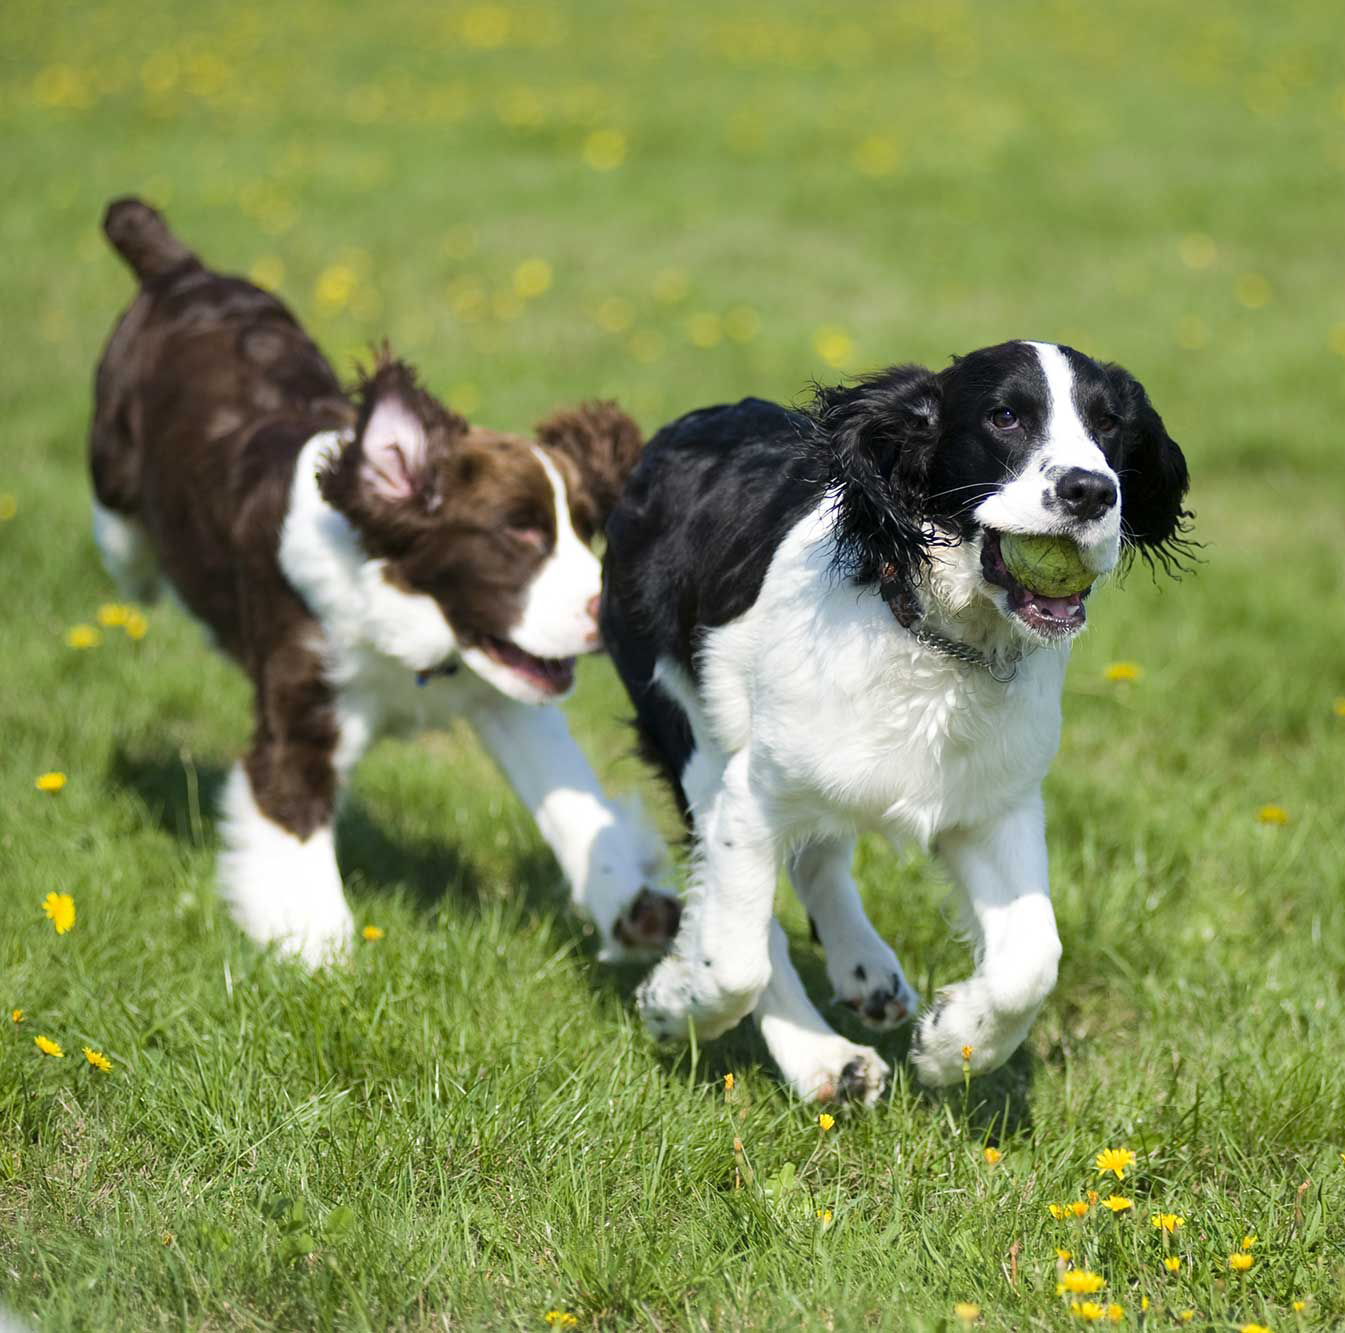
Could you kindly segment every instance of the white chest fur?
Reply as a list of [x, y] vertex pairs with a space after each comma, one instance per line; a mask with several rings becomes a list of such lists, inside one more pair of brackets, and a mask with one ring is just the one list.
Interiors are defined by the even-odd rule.
[[1059, 744], [1060, 695], [1068, 649], [1041, 648], [1022, 659], [1008, 683], [923, 647], [899, 626], [876, 593], [847, 584], [831, 571], [826, 504], [801, 520], [778, 549], [756, 602], [744, 616], [706, 637], [701, 658], [703, 718], [725, 752], [751, 751], [753, 786], [771, 802], [781, 823], [795, 839], [873, 827], [927, 844], [942, 830], [981, 823], [1016, 805], [1041, 782]]

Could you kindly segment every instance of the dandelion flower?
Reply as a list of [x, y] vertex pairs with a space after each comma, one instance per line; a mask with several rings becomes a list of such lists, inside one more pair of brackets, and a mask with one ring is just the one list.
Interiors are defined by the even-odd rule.
[[86, 1046], [81, 1050], [89, 1064], [95, 1069], [104, 1073], [111, 1071], [111, 1063], [105, 1055]]
[[149, 625], [148, 619], [141, 613], [133, 611], [128, 616], [124, 629], [128, 637], [135, 641], [142, 640], [147, 632]]
[[831, 368], [840, 368], [853, 360], [856, 352], [855, 342], [844, 329], [834, 325], [823, 325], [816, 330], [813, 340], [813, 346], [818, 356]]
[[605, 172], [613, 170], [621, 166], [627, 155], [628, 140], [626, 133], [612, 129], [594, 130], [586, 137], [583, 147], [583, 157], [586, 164], [593, 170]]
[[130, 608], [123, 604], [117, 603], [106, 603], [99, 607], [96, 617], [98, 624], [105, 628], [116, 628], [125, 626], [130, 614]]
[[1052, 1203], [1047, 1206], [1051, 1216], [1057, 1220], [1065, 1220], [1070, 1214], [1070, 1210], [1068, 1205], [1059, 1203]]
[[1267, 1326], [1254, 1323], [1250, 1323], [1240, 1326], [1239, 1333], [1272, 1333], [1272, 1330]]
[[959, 1320], [966, 1323], [973, 1323], [980, 1318], [981, 1311], [979, 1305], [971, 1302], [956, 1302], [953, 1308], [954, 1315]]
[[988, 1146], [983, 1149], [983, 1156], [986, 1163], [991, 1166], [996, 1165], [1002, 1158], [1002, 1152], [993, 1146]]
[[1094, 1322], [1103, 1318], [1105, 1312], [1103, 1306], [1096, 1302], [1091, 1301], [1081, 1302], [1071, 1302], [1070, 1310], [1074, 1316], [1089, 1322]]
[[1189, 1322], [1193, 1320], [1196, 1313], [1194, 1309], [1187, 1309], [1180, 1312], [1178, 1317], [1183, 1322]]
[[1255, 1261], [1251, 1254], [1241, 1251], [1230, 1255], [1228, 1259], [1228, 1265], [1231, 1270], [1237, 1273], [1244, 1273], [1251, 1269]]
[[64, 1052], [60, 1045], [43, 1035], [34, 1036], [34, 1043], [42, 1053], [55, 1058], [64, 1058]]
[[66, 631], [65, 641], [69, 647], [79, 650], [90, 649], [97, 646], [101, 640], [101, 636], [98, 630], [89, 624], [79, 624], [72, 627]]
[[1104, 1174], [1110, 1171], [1119, 1179], [1123, 1179], [1125, 1168], [1133, 1165], [1136, 1160], [1135, 1154], [1128, 1149], [1122, 1148], [1105, 1149], [1098, 1153], [1095, 1160], [1099, 1174]]
[[1086, 1193], [1086, 1197], [1090, 1205], [1096, 1206], [1099, 1202], [1100, 1196], [1096, 1190], [1089, 1189]]
[[41, 774], [35, 780], [34, 784], [37, 790], [48, 793], [55, 794], [63, 789], [67, 781], [66, 775], [62, 772], [54, 771]]
[[1241, 1243], [1241, 1249], [1245, 1251], [1251, 1251], [1257, 1242], [1258, 1238], [1254, 1233], [1243, 1236]]
[[1345, 697], [1337, 697], [1333, 702], [1333, 712], [1336, 717], [1345, 718]]
[[1112, 1195], [1103, 1201], [1103, 1205], [1109, 1209], [1114, 1213], [1118, 1213], [1129, 1210], [1133, 1208], [1133, 1202], [1131, 1199], [1121, 1196]]
[[[0, 497], [0, 522], [7, 522], [13, 519], [17, 512], [17, 499], [13, 494], [3, 493]], [[1340, 702], [1345, 705], [1345, 699]]]
[[964, 1062], [969, 1062], [974, 1051], [974, 1047], [970, 1045], [963, 1045], [961, 1049], [962, 1058]]
[[1084, 1200], [1075, 1201], [1067, 1206], [1074, 1217], [1079, 1218], [1086, 1216], [1089, 1210], [1089, 1204]]
[[1120, 661], [1109, 664], [1103, 671], [1104, 679], [1110, 682], [1134, 682], [1139, 680], [1143, 674], [1143, 668], [1137, 663], [1126, 661]]
[[372, 923], [363, 927], [361, 934], [364, 939], [368, 941], [377, 941], [385, 937], [385, 931]]
[[75, 923], [76, 911], [72, 895], [62, 893], [50, 892], [43, 901], [42, 906], [45, 913], [52, 923], [57, 934], [61, 935], [69, 931]]
[[542, 295], [552, 286], [553, 274], [552, 266], [544, 259], [538, 258], [530, 258], [519, 264], [513, 274], [514, 291], [523, 299], [532, 299]]
[[1171, 1233], [1184, 1225], [1184, 1218], [1173, 1213], [1156, 1213], [1151, 1216], [1151, 1222], [1153, 1226], [1167, 1233]]
[[724, 1089], [725, 1093], [733, 1091], [735, 1083], [735, 1075], [731, 1072], [726, 1072], [723, 1079]]
[[1062, 1262], [1068, 1263], [1072, 1257], [1072, 1252], [1066, 1249], [1057, 1248], [1056, 1252], [1058, 1259]]
[[1180, 1271], [1181, 1265], [1181, 1259], [1176, 1256], [1168, 1256], [1163, 1259], [1163, 1267], [1170, 1273], [1174, 1274]]
[[545, 1316], [545, 1322], [552, 1327], [575, 1327], [578, 1323], [578, 1319], [573, 1313], [557, 1310], [550, 1310]]
[[1105, 1279], [1100, 1275], [1084, 1269], [1073, 1269], [1062, 1275], [1059, 1290], [1073, 1294], [1094, 1294], [1105, 1286]]
[[829, 1131], [834, 1126], [835, 1121], [833, 1116], [825, 1112], [819, 1114], [817, 1122], [823, 1132]]
[[1124, 1318], [1124, 1309], [1120, 1304], [1112, 1303], [1107, 1308], [1107, 1318], [1114, 1324], [1122, 1322]]
[[1297, 1299], [1291, 1302], [1291, 1308], [1297, 1313], [1302, 1312], [1306, 1305], [1306, 1301], [1302, 1299]]
[[828, 1209], [822, 1209], [817, 1211], [817, 1216], [821, 1222], [824, 1230], [831, 1225], [833, 1218], [832, 1210]]
[[12, 1023], [17, 1024], [21, 1023], [24, 1018], [22, 1009], [18, 1008], [14, 1008], [11, 1012], [10, 1016]]
[[1287, 810], [1278, 805], [1268, 804], [1259, 808], [1256, 816], [1259, 823], [1278, 826], [1287, 824], [1290, 818]]

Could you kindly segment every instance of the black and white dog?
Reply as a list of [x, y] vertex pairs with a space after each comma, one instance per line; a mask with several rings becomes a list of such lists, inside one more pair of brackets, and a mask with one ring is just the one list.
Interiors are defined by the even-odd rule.
[[600, 930], [606, 956], [660, 952], [675, 927], [679, 904], [653, 886], [659, 858], [657, 835], [604, 794], [554, 703], [571, 689], [576, 656], [596, 650], [600, 565], [589, 547], [642, 445], [637, 426], [611, 403], [553, 413], [530, 439], [473, 426], [422, 389], [412, 368], [386, 354], [349, 399], [318, 349], [280, 301], [245, 281], [209, 270], [139, 199], [111, 204], [104, 230], [139, 280], [139, 291], [113, 332], [98, 368], [90, 445], [95, 538], [106, 566], [127, 595], [150, 601], [164, 581], [254, 684], [254, 741], [225, 784], [219, 880], [236, 921], [253, 937], [317, 964], [341, 952], [354, 931], [334, 853], [333, 826], [341, 786], [360, 753], [382, 733], [467, 719], [534, 817], [569, 881], [574, 906]]
[[944, 990], [920, 1019], [911, 1055], [924, 1082], [943, 1086], [962, 1078], [965, 1047], [973, 1073], [995, 1069], [1019, 1046], [1056, 979], [1060, 945], [1050, 900], [1041, 783], [1059, 744], [1061, 690], [1072, 637], [1085, 625], [1085, 595], [1048, 597], [1016, 581], [1000, 556], [1001, 533], [1063, 535], [1074, 540], [1087, 570], [1106, 576], [1131, 551], [1169, 568], [1183, 548], [1187, 465], [1139, 383], [1122, 369], [1052, 343], [1012, 342], [967, 354], [938, 374], [916, 366], [892, 368], [847, 387], [822, 389], [807, 412], [753, 399], [691, 413], [665, 428], [648, 444], [609, 522], [600, 628], [634, 704], [643, 745], [669, 777], [695, 832], [690, 900], [673, 949], [642, 986], [637, 1003], [655, 1035], [715, 1037], [752, 1011], [775, 1060], [800, 1096], [873, 1102], [890, 1072], [875, 1052], [835, 1034], [806, 996], [772, 911], [781, 858], [824, 949], [836, 995], [878, 1029], [902, 1022], [919, 1005], [895, 955], [868, 923], [850, 872], [856, 834], [869, 829], [934, 850], [959, 888], [976, 960], [973, 976]]

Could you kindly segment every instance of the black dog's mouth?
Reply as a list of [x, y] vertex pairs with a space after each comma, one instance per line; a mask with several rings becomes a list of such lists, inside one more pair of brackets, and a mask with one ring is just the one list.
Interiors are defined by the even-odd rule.
[[1007, 570], [1000, 548], [1000, 533], [984, 528], [981, 552], [982, 574], [986, 581], [1005, 589], [1008, 593], [1010, 610], [1033, 632], [1043, 638], [1058, 639], [1071, 636], [1084, 627], [1086, 620], [1084, 601], [1089, 590], [1063, 597], [1052, 597], [1025, 587]]
[[528, 653], [510, 641], [487, 636], [482, 639], [482, 648], [493, 660], [510, 670], [547, 695], [561, 695], [573, 686], [576, 659], [572, 657], [554, 659], [539, 657]]

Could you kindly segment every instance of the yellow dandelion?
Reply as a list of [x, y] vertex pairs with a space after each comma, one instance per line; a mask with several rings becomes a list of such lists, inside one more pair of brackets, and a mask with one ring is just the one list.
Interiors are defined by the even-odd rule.
[[56, 1058], [64, 1058], [64, 1052], [59, 1044], [43, 1035], [34, 1036], [34, 1043], [40, 1051], [46, 1055]]
[[1142, 1296], [1140, 1307], [1142, 1312], [1146, 1312], [1149, 1308], [1149, 1298], [1146, 1296]]
[[1255, 1323], [1250, 1323], [1240, 1326], [1239, 1333], [1272, 1333], [1272, 1330], [1267, 1326]]
[[817, 1123], [824, 1133], [832, 1129], [835, 1123], [834, 1116], [824, 1112], [819, 1114]]
[[358, 276], [351, 264], [335, 263], [323, 269], [316, 281], [314, 288], [315, 301], [321, 310], [328, 313], [341, 310], [349, 303], [358, 282]]
[[17, 498], [9, 493], [0, 493], [0, 522], [7, 522], [13, 519], [17, 512]]
[[66, 784], [67, 780], [66, 776], [63, 772], [54, 771], [40, 774], [35, 780], [35, 786], [37, 790], [53, 794], [61, 791]]
[[24, 1015], [22, 1009], [18, 1008], [14, 1008], [10, 1013], [11, 1023], [18, 1024], [24, 1021]]
[[543, 258], [530, 258], [519, 264], [513, 273], [513, 287], [518, 296], [525, 299], [533, 299], [542, 295], [551, 288], [553, 277], [552, 266]]
[[375, 925], [370, 924], [363, 927], [361, 933], [363, 938], [368, 941], [374, 941], [381, 940], [385, 935], [385, 931], [381, 928]]
[[1233, 1271], [1240, 1274], [1249, 1271], [1254, 1263], [1254, 1257], [1248, 1253], [1241, 1251], [1230, 1255], [1228, 1259], [1228, 1267]]
[[1134, 1201], [1123, 1196], [1110, 1195], [1102, 1204], [1115, 1214], [1132, 1209]]
[[1157, 1213], [1150, 1216], [1152, 1225], [1164, 1232], [1171, 1233], [1184, 1225], [1184, 1218], [1173, 1213]]
[[1100, 1196], [1097, 1190], [1090, 1189], [1085, 1193], [1089, 1204], [1095, 1206], [1098, 1204]]
[[1336, 717], [1341, 718], [1345, 718], [1345, 697], [1338, 697], [1333, 700], [1333, 712]]
[[1086, 1216], [1089, 1210], [1089, 1202], [1082, 1200], [1075, 1201], [1068, 1205], [1070, 1211], [1074, 1217], [1079, 1218]]
[[1129, 661], [1119, 661], [1110, 664], [1105, 668], [1103, 673], [1104, 679], [1110, 682], [1136, 682], [1143, 676], [1143, 668], [1137, 663]]
[[1070, 1310], [1073, 1315], [1088, 1322], [1094, 1322], [1103, 1318], [1105, 1313], [1104, 1307], [1100, 1304], [1092, 1301], [1080, 1302], [1071, 1302]]
[[101, 642], [101, 636], [98, 630], [89, 624], [78, 624], [67, 630], [65, 636], [65, 641], [68, 646], [77, 650], [87, 650], [95, 647]]
[[954, 1317], [965, 1323], [973, 1323], [980, 1318], [981, 1310], [978, 1304], [970, 1302], [956, 1302], [953, 1308]]
[[545, 1322], [552, 1327], [575, 1327], [578, 1323], [578, 1319], [574, 1314], [559, 1310], [550, 1310], [545, 1316]]
[[1241, 1243], [1241, 1249], [1245, 1251], [1249, 1251], [1253, 1249], [1259, 1239], [1254, 1233], [1243, 1236]]
[[99, 606], [96, 616], [99, 625], [105, 628], [118, 628], [124, 626], [130, 614], [130, 610], [126, 605], [119, 603], [106, 603]]
[[42, 902], [43, 910], [52, 923], [57, 934], [62, 935], [70, 930], [75, 923], [76, 917], [75, 905], [71, 895], [62, 893], [50, 892]]
[[1189, 1322], [1194, 1319], [1196, 1313], [1194, 1309], [1187, 1309], [1180, 1312], [1178, 1317], [1183, 1322]]
[[1105, 1279], [1100, 1275], [1085, 1269], [1072, 1269], [1062, 1275], [1058, 1290], [1072, 1294], [1092, 1294], [1101, 1290], [1105, 1285]]
[[1070, 1216], [1070, 1210], [1068, 1204], [1052, 1203], [1047, 1206], [1051, 1216], [1057, 1220], [1063, 1220]]
[[731, 1072], [727, 1072], [723, 1077], [724, 1091], [727, 1093], [733, 1090], [735, 1083], [735, 1075]]
[[1264, 275], [1252, 271], [1238, 276], [1235, 282], [1235, 296], [1239, 303], [1249, 310], [1261, 309], [1269, 303], [1273, 294], [1271, 285]]
[[1306, 1301], [1302, 1299], [1297, 1299], [1291, 1302], [1292, 1309], [1297, 1313], [1301, 1313], [1304, 1309], [1306, 1305]]
[[87, 1046], [83, 1046], [82, 1052], [90, 1066], [103, 1073], [110, 1072], [111, 1068], [111, 1063], [103, 1053], [94, 1050]]
[[1107, 1318], [1114, 1324], [1122, 1322], [1124, 1318], [1124, 1310], [1122, 1306], [1113, 1302], [1107, 1308]]
[[1276, 804], [1268, 804], [1258, 808], [1257, 817], [1258, 822], [1268, 825], [1284, 825], [1288, 823], [1290, 817], [1286, 809]]
[[1163, 1259], [1163, 1265], [1167, 1272], [1175, 1274], [1180, 1271], [1181, 1265], [1181, 1259], [1176, 1256], [1169, 1256]]
[[707, 349], [717, 346], [723, 338], [723, 324], [720, 316], [712, 312], [700, 312], [692, 315], [686, 321], [687, 337], [693, 346], [703, 349]]
[[1067, 1264], [1072, 1257], [1072, 1252], [1066, 1249], [1057, 1248], [1056, 1252], [1058, 1260]]
[[962, 1058], [964, 1062], [969, 1062], [974, 1051], [974, 1047], [970, 1045], [963, 1045], [961, 1049]]
[[1136, 1157], [1133, 1152], [1125, 1148], [1113, 1148], [1104, 1150], [1098, 1153], [1095, 1160], [1097, 1170], [1101, 1175], [1111, 1171], [1118, 1180], [1123, 1179], [1125, 1169], [1135, 1163]]
[[822, 1209], [817, 1211], [817, 1216], [820, 1220], [824, 1229], [830, 1226], [833, 1219], [833, 1215], [831, 1209]]
[[813, 340], [813, 347], [819, 357], [831, 368], [840, 368], [851, 362], [855, 355], [856, 349], [854, 341], [844, 329], [834, 325], [823, 325], [816, 330]]
[[983, 1149], [983, 1158], [988, 1165], [993, 1166], [1003, 1159], [1001, 1151], [992, 1146], [988, 1146]]
[[626, 158], [629, 140], [624, 132], [612, 129], [595, 130], [586, 137], [583, 147], [583, 159], [592, 170], [607, 172], [620, 167]]
[[134, 641], [138, 641], [144, 638], [150, 625], [146, 616], [139, 612], [133, 610], [128, 616], [124, 629], [128, 637]]

